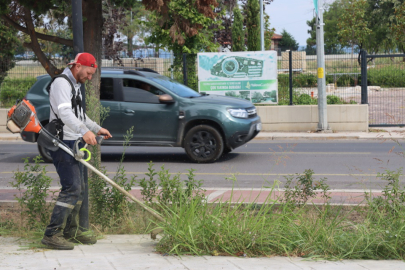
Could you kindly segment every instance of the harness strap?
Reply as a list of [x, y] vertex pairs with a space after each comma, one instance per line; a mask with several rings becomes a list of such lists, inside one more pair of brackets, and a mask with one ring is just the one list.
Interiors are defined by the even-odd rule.
[[[81, 112], [82, 110], [82, 102], [80, 97], [78, 93], [77, 95], [73, 84], [66, 74], [61, 74], [60, 75], [53, 77], [51, 81], [48, 85], [46, 89], [48, 92], [49, 94], [51, 85], [53, 83], [56, 78], [63, 78], [67, 80], [71, 87], [72, 98], [71, 101], [72, 108], [74, 108], [75, 114], [76, 117], [79, 118], [78, 113], [77, 107], [78, 105]], [[52, 111], [55, 115], [57, 119], [59, 119], [58, 115], [55, 113], [53, 109], [51, 103], [50, 106]], [[86, 120], [86, 116], [84, 112], [83, 111], [84, 120]]]

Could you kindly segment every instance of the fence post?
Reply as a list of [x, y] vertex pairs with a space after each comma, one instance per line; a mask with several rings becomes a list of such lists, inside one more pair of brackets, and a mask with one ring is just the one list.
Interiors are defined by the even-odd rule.
[[368, 104], [368, 99], [367, 80], [367, 51], [362, 49], [360, 53], [361, 59], [361, 104]]
[[186, 55], [187, 54], [183, 53], [183, 79], [184, 85], [188, 86], [187, 71], [187, 66]]
[[290, 100], [290, 104], [288, 105], [293, 105], [293, 91], [292, 74], [292, 50], [289, 50], [289, 90]]

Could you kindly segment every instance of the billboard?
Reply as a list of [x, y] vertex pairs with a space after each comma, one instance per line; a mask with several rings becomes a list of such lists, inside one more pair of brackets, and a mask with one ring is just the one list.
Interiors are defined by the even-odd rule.
[[259, 51], [257, 52], [240, 52], [218, 53], [198, 53], [198, 64], [199, 92], [203, 92], [210, 94], [222, 95], [236, 97], [248, 100], [254, 103], [258, 103], [277, 104], [278, 100], [277, 67], [277, 51]]

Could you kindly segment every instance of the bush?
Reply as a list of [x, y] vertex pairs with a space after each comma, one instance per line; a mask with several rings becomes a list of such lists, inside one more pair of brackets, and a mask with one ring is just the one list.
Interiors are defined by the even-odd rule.
[[393, 66], [387, 66], [382, 68], [374, 69], [370, 69], [368, 70], [367, 83], [369, 85], [375, 85], [383, 87], [403, 87], [405, 84], [405, 71], [404, 69], [400, 69]]
[[21, 100], [36, 81], [36, 78], [26, 78], [22, 79], [7, 79], [2, 82], [0, 89], [0, 102], [2, 105], [4, 107], [13, 105], [17, 99]]
[[17, 170], [14, 174], [14, 181], [10, 183], [12, 187], [16, 188], [20, 193], [20, 196], [15, 196], [22, 210], [21, 212], [21, 216], [27, 218], [27, 222], [30, 229], [37, 228], [41, 228], [46, 225], [49, 220], [50, 208], [46, 201], [52, 179], [47, 175], [46, 166], [39, 165], [42, 161], [40, 156], [38, 156], [33, 159], [34, 163], [32, 166], [29, 162], [29, 158], [24, 158], [24, 171]]

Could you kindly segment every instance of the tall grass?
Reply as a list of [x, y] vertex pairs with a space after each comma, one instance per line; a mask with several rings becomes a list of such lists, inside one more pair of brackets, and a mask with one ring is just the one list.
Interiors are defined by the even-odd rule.
[[[195, 255], [269, 256], [279, 255], [286, 256], [300, 256], [312, 258], [341, 259], [405, 259], [405, 225], [403, 221], [405, 217], [405, 210], [403, 204], [396, 204], [395, 216], [391, 208], [387, 208], [386, 197], [372, 198], [368, 197], [364, 206], [345, 207], [341, 206], [333, 206], [326, 203], [322, 205], [315, 205], [307, 203], [301, 207], [296, 207], [295, 203], [272, 200], [272, 193], [268, 196], [264, 203], [259, 205], [257, 199], [247, 203], [240, 199], [235, 202], [232, 194], [232, 198], [224, 202], [220, 200], [213, 204], [209, 204], [200, 198], [188, 198], [179, 196], [174, 204], [160, 205], [167, 221], [155, 223], [164, 231], [163, 236], [157, 246], [157, 250], [162, 253], [182, 255], [186, 254]], [[391, 180], [398, 177], [400, 173], [386, 172]], [[387, 191], [392, 186], [390, 181], [387, 185]], [[286, 199], [294, 200], [294, 196]], [[394, 194], [404, 194], [398, 192]]]

